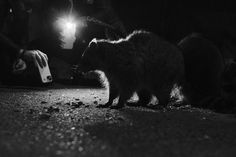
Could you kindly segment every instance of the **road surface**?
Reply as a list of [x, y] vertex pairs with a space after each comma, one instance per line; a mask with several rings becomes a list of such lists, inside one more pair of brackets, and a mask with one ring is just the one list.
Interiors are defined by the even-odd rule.
[[97, 104], [101, 104], [107, 101], [107, 89], [88, 89], [87, 88], [68, 88], [48, 89], [44, 88], [32, 89], [23, 89], [19, 88], [15, 89], [0, 88], [0, 157], [54, 157], [58, 156], [69, 157], [141, 157], [145, 156], [150, 157], [236, 157], [236, 119], [235, 115], [220, 114], [205, 110], [194, 108], [188, 106], [161, 111], [134, 107], [126, 107], [120, 110], [106, 109], [95, 108]]

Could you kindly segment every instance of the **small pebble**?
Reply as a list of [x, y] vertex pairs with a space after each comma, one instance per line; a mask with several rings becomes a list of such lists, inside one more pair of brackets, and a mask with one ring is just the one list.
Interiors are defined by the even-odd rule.
[[48, 102], [44, 101], [41, 101], [41, 104], [46, 104]]
[[29, 109], [28, 113], [31, 114], [35, 113], [36, 111], [33, 109]]
[[83, 147], [79, 147], [78, 150], [80, 152], [82, 152], [84, 150]]
[[71, 104], [72, 103], [69, 102], [65, 103], [66, 105], [70, 106]]
[[39, 119], [42, 120], [49, 120], [51, 116], [50, 114], [46, 113], [40, 113], [39, 115]]
[[125, 120], [124, 117], [118, 117], [117, 120], [124, 121]]
[[47, 114], [48, 113], [59, 112], [61, 110], [59, 108], [54, 106], [50, 106], [50, 107], [46, 109]]
[[84, 105], [83, 102], [76, 102], [78, 103], [72, 102], [73, 109], [74, 108], [78, 108], [83, 105]]

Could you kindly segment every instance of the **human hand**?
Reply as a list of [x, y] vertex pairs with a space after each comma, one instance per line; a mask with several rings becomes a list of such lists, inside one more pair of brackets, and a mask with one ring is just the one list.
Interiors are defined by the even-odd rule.
[[34, 62], [34, 63], [36, 67], [38, 63], [41, 68], [45, 67], [48, 60], [48, 59], [47, 55], [42, 52], [38, 50], [25, 50], [25, 52], [23, 54], [22, 58], [25, 60]]

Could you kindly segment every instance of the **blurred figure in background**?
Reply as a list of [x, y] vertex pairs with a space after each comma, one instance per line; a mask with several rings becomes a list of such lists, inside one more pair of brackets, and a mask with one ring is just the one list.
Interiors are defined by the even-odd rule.
[[110, 0], [74, 0], [74, 7], [77, 12], [78, 12], [80, 16], [89, 16], [111, 25], [112, 26], [116, 29], [120, 31], [125, 37], [126, 33], [126, 30], [122, 22], [119, 18], [112, 6], [112, 4]]
[[[1, 64], [1, 69], [2, 75], [1, 81], [15, 84], [15, 83], [19, 82], [24, 84], [31, 81], [26, 80], [37, 80], [37, 70], [33, 64], [31, 63], [38, 64], [43, 67], [48, 59], [60, 56], [61, 47], [60, 34], [55, 25], [55, 21], [61, 16], [67, 15], [71, 7], [71, 4], [69, 0], [1, 0], [0, 3], [0, 47], [1, 51], [0, 56], [2, 60], [0, 64]], [[19, 64], [13, 67], [13, 63], [17, 60]], [[36, 82], [31, 82], [34, 84]]]
[[[45, 66], [48, 59], [46, 54], [38, 50], [28, 49], [29, 40], [29, 36], [28, 25], [29, 15], [32, 11], [32, 9], [29, 4], [30, 4], [30, 0], [1, 0], [0, 3], [0, 54], [1, 62], [0, 60], [1, 80], [4, 83], [15, 83], [22, 79], [23, 79], [19, 74], [26, 70], [26, 66], [33, 66], [38, 64], [42, 67]], [[26, 65], [25, 62], [31, 63]]]

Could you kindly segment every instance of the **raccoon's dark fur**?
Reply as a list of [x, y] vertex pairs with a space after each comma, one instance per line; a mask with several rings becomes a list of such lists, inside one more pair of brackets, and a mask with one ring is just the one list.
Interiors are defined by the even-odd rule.
[[116, 97], [120, 96], [117, 106], [112, 108], [118, 108], [123, 107], [127, 100], [132, 96], [134, 92], [138, 92], [138, 95], [142, 103], [149, 103], [152, 94], [157, 97], [161, 105], [167, 105], [170, 97], [170, 93], [174, 84], [179, 82], [184, 77], [184, 63], [182, 53], [178, 48], [162, 39], [153, 33], [145, 31], [135, 31], [126, 37], [126, 38], [115, 41], [103, 40], [92, 40], [84, 53], [81, 60], [81, 66], [84, 71], [99, 70], [103, 71], [108, 79], [110, 91], [109, 100], [104, 106], [107, 107], [112, 105], [113, 101]]
[[185, 67], [186, 83], [183, 89], [183, 92], [187, 100], [193, 105], [204, 106], [206, 102], [212, 98], [220, 96], [221, 90], [222, 75], [224, 68], [224, 62], [219, 49], [215, 46], [213, 42], [203, 37], [201, 34], [194, 33], [189, 35], [179, 42], [178, 45], [182, 51], [184, 57]]

